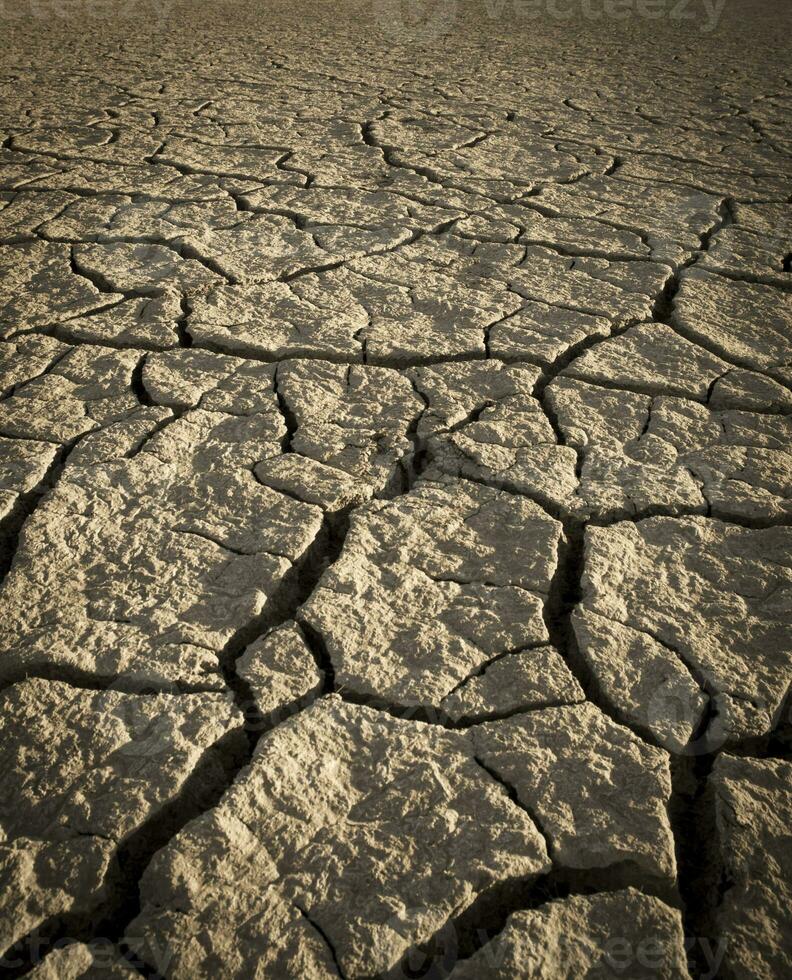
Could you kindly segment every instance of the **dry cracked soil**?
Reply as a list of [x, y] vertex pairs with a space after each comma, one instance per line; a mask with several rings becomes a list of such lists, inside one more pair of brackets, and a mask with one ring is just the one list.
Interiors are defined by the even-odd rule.
[[0, 761], [0, 974], [40, 979], [164, 977], [180, 980], [727, 978], [774, 980], [792, 976], [792, 629], [792, 187], [791, 5], [770, 0], [543, 3], [390, 3], [39, 3], [3, 9], [0, 88]]

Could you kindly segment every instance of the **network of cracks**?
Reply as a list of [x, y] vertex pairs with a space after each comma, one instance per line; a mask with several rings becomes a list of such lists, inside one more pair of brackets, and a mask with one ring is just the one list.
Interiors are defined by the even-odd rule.
[[473, 73], [477, 39], [418, 49], [383, 42], [375, 68], [345, 29], [319, 36], [285, 25], [256, 50], [177, 35], [152, 60], [150, 38], [132, 29], [122, 43], [76, 32], [49, 63], [42, 25], [16, 29], [42, 67], [6, 69], [0, 88], [0, 494], [2, 549], [0, 943], [8, 976], [311, 978], [658, 976], [782, 977], [792, 969], [789, 710], [792, 591], [790, 92], [780, 75], [709, 74], [682, 59], [668, 75], [647, 36], [621, 78], [588, 83], [592, 55], [582, 43], [553, 63], [554, 34], [534, 40], [533, 62], [504, 45]]

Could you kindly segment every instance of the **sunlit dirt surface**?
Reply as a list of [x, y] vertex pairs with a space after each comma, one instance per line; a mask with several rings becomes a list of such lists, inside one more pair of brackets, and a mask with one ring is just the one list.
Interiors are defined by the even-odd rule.
[[792, 6], [715, 0], [560, 0], [188, 5], [135, 1], [3, 6], [0, 96], [0, 558], [0, 761], [0, 944], [6, 976], [268, 980], [440, 978], [780, 978], [792, 976], [792, 813], [788, 694], [792, 672], [790, 185]]

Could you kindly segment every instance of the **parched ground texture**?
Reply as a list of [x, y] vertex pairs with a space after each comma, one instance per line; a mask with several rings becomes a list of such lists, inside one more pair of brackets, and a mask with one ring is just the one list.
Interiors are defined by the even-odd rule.
[[790, 4], [731, 2], [713, 28], [699, 0], [681, 17], [560, 17], [545, 5], [390, 2], [184, 6], [131, 2], [4, 9], [0, 101], [0, 494], [2, 553], [0, 691], [0, 973], [47, 978], [368, 978], [789, 977], [792, 973], [792, 764], [788, 694], [792, 677], [792, 290]]

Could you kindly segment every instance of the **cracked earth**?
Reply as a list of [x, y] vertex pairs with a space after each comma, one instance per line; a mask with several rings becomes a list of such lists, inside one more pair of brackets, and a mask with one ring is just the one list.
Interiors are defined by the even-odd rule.
[[5, 20], [0, 89], [0, 635], [0, 826], [0, 943], [3, 973], [45, 978], [366, 978], [789, 977], [792, 973], [792, 767], [789, 693], [792, 676], [792, 302], [790, 8], [783, 3], [734, 3], [712, 34], [663, 21], [511, 23], [459, 2], [453, 33], [414, 37], [362, 5], [185, 7], [103, 20], [98, 14]]

